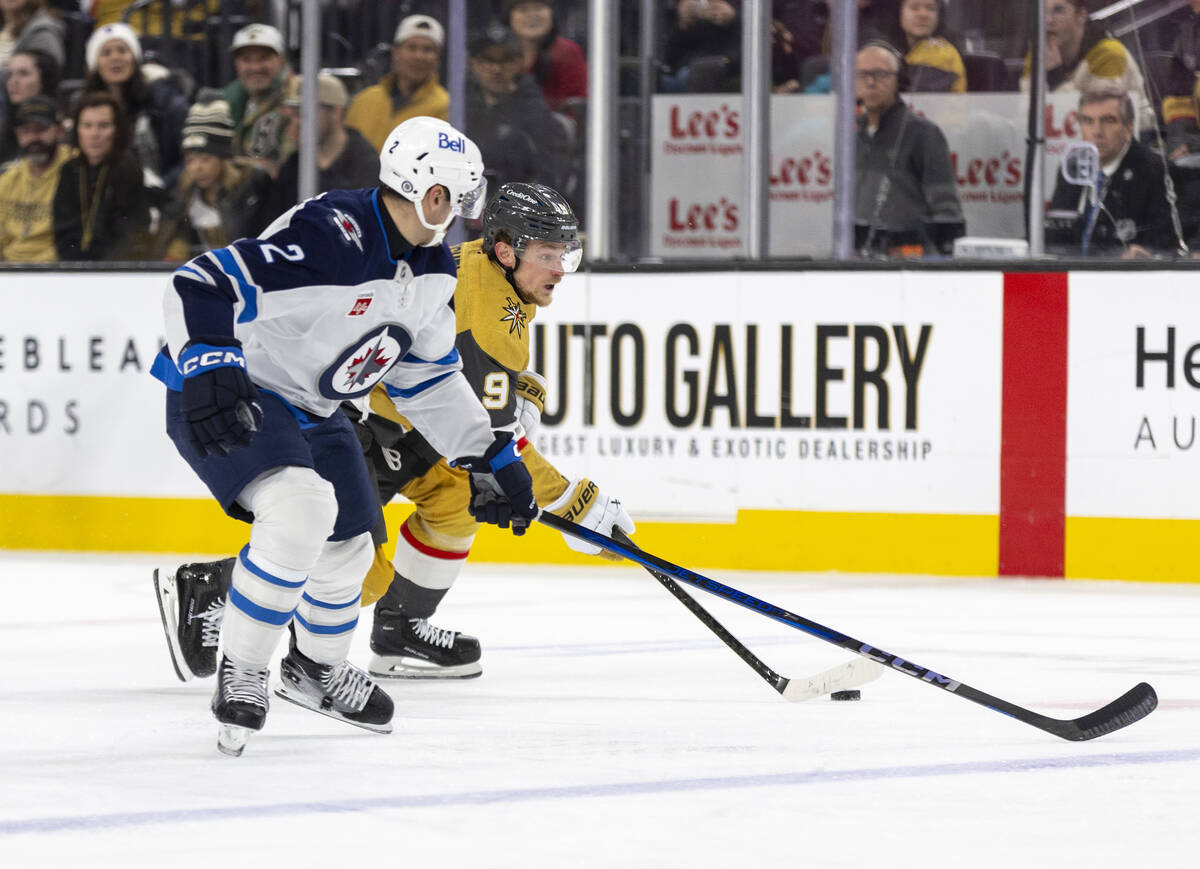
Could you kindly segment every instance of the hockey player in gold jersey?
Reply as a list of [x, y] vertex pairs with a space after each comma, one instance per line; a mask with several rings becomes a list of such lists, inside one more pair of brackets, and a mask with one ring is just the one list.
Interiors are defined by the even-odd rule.
[[[546, 510], [608, 535], [615, 526], [631, 534], [635, 525], [617, 499], [604, 495], [590, 479], [567, 479], [529, 444], [538, 425], [545, 395], [545, 381], [529, 369], [529, 325], [539, 308], [550, 304], [563, 275], [577, 269], [582, 252], [575, 215], [561, 195], [545, 185], [512, 183], [503, 185], [483, 213], [483, 238], [454, 248], [459, 275], [454, 297], [457, 326], [456, 352], [461, 356], [464, 373], [497, 427], [517, 425], [524, 462], [533, 479], [536, 500]], [[403, 524], [390, 562], [382, 544], [386, 533], [377, 528], [375, 561], [363, 584], [362, 606], [375, 603], [370, 672], [394, 678], [468, 678], [481, 674], [479, 642], [475, 638], [431, 625], [428, 621], [457, 578], [471, 548], [478, 524], [466, 509], [471, 496], [467, 472], [450, 466], [400, 414], [381, 388], [355, 408], [358, 434], [376, 478], [382, 504], [401, 494], [415, 506]], [[216, 655], [214, 623], [220, 621], [226, 580], [219, 562], [154, 572], [163, 622], [176, 672], [184, 680], [209, 674]], [[564, 534], [567, 544], [578, 551], [609, 557], [598, 548]]]

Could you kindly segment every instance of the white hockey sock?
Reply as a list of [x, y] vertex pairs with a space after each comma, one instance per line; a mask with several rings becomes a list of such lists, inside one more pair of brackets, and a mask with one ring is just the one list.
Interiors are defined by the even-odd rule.
[[349, 540], [327, 543], [312, 571], [306, 588], [297, 605], [295, 616], [296, 645], [305, 656], [318, 663], [335, 664], [347, 658], [359, 612], [362, 582], [373, 561], [373, 545], [369, 534], [363, 534]]
[[241, 666], [256, 669], [267, 669], [282, 632], [294, 615], [306, 583], [306, 573], [278, 566], [256, 553], [247, 545], [240, 553], [233, 569], [232, 581], [221, 631], [222, 652]]

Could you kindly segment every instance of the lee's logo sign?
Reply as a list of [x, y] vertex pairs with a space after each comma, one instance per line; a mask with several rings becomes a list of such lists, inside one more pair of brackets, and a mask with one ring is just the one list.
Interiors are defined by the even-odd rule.
[[676, 140], [693, 139], [734, 139], [740, 137], [740, 111], [731, 107], [727, 104], [723, 104], [718, 108], [704, 111], [698, 110], [688, 111], [677, 105], [671, 107], [669, 115], [669, 137]]
[[743, 148], [741, 138], [740, 111], [726, 104], [710, 109], [691, 109], [675, 104], [670, 107], [665, 137], [661, 140], [664, 153], [675, 155], [691, 154], [728, 156], [741, 155]]
[[739, 206], [723, 197], [718, 202], [698, 203], [688, 203], [674, 197], [669, 200], [669, 229], [674, 232], [694, 231], [701, 232], [736, 232], [739, 227]]
[[442, 150], [448, 150], [465, 155], [466, 147], [466, 143], [463, 137], [454, 137], [444, 132], [438, 133], [438, 148]]

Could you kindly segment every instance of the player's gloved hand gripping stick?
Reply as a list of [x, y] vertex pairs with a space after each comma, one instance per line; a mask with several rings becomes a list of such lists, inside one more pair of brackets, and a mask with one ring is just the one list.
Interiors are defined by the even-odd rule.
[[256, 388], [247, 375], [241, 343], [231, 337], [210, 337], [198, 336], [189, 341], [180, 354], [177, 366], [184, 378], [181, 390], [181, 408], [188, 423], [190, 440], [200, 453], [206, 455], [225, 455], [234, 447], [247, 445], [262, 423], [263, 417]]
[[1073, 741], [1089, 740], [1123, 728], [1144, 718], [1156, 708], [1157, 696], [1153, 688], [1143, 681], [1104, 707], [1073, 720], [1061, 720], [1038, 714], [849, 636], [639, 549], [588, 529], [543, 510], [538, 517], [540, 521], [561, 532], [571, 534], [643, 566], [732, 602], [894, 670], [1065, 739]]
[[491, 447], [482, 456], [458, 459], [455, 464], [469, 472], [471, 495], [468, 511], [477, 521], [512, 529], [514, 535], [523, 535], [529, 524], [537, 515], [538, 509], [532, 488], [532, 480], [519, 455], [511, 433], [499, 431]]

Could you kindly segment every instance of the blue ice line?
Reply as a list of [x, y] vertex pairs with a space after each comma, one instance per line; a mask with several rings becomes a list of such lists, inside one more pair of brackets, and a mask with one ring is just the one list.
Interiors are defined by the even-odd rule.
[[0, 835], [88, 830], [221, 820], [400, 809], [423, 809], [449, 806], [507, 804], [547, 800], [582, 799], [703, 791], [923, 778], [950, 776], [1187, 762], [1200, 760], [1200, 749], [1175, 750], [1116, 754], [949, 763], [876, 768], [751, 775], [481, 791], [305, 802], [23, 819], [0, 821]]

